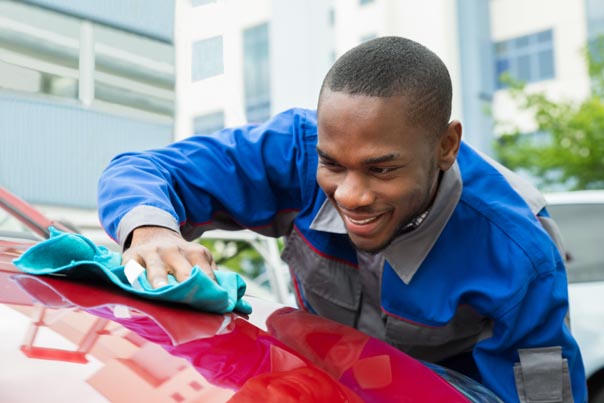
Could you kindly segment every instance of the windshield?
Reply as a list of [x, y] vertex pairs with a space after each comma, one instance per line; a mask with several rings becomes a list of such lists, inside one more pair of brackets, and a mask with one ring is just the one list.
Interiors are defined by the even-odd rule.
[[567, 262], [568, 277], [570, 282], [604, 281], [604, 250], [602, 246], [604, 222], [604, 204], [563, 204], [548, 206], [548, 210], [553, 219], [557, 222], [561, 232], [563, 241], [569, 258]]

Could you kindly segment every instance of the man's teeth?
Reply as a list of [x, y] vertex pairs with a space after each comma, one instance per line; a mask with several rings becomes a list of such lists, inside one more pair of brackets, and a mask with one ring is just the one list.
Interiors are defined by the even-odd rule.
[[363, 225], [371, 222], [377, 219], [378, 218], [377, 216], [362, 220], [355, 220], [349, 217], [348, 216], [349, 221], [356, 225]]

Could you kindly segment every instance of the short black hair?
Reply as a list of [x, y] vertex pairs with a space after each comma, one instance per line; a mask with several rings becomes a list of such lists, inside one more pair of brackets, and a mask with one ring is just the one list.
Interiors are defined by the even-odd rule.
[[424, 46], [407, 38], [391, 36], [372, 39], [353, 48], [340, 57], [329, 70], [322, 84], [319, 99], [319, 107], [324, 89], [336, 92], [379, 97], [405, 96], [409, 103], [408, 113], [410, 121], [434, 132], [437, 137], [448, 124], [451, 113], [452, 89], [450, 75], [443, 61], [433, 52]]

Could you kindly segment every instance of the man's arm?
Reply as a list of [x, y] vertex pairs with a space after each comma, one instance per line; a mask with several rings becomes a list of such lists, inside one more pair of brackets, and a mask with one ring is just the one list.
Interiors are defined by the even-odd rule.
[[212, 269], [212, 260], [206, 249], [198, 245], [187, 245], [186, 240], [196, 239], [204, 230], [215, 228], [262, 228], [266, 233], [278, 236], [284, 234], [286, 228], [278, 218], [301, 208], [302, 193], [309, 175], [309, 153], [314, 152], [316, 133], [313, 115], [307, 112], [292, 110], [279, 115], [263, 125], [226, 129], [211, 136], [195, 136], [160, 149], [123, 154], [115, 158], [100, 178], [98, 203], [101, 222], [108, 234], [125, 248], [124, 260], [131, 258], [141, 263], [162, 280], [161, 272], [172, 272], [182, 279], [190, 272], [190, 264], [197, 263], [207, 271]]

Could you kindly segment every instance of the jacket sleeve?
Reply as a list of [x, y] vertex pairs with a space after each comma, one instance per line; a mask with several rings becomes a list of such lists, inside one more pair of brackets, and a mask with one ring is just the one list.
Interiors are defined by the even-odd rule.
[[502, 313], [494, 320], [492, 337], [482, 340], [475, 346], [474, 356], [481, 378], [481, 382], [495, 392], [506, 402], [570, 402], [581, 403], [587, 401], [585, 374], [579, 349], [566, 324], [565, 319], [568, 311], [567, 296], [567, 281], [563, 265], [560, 261], [557, 268], [554, 272], [542, 273], [526, 284], [523, 290], [524, 295], [510, 308]]
[[137, 153], [125, 153], [114, 158], [99, 179], [98, 207], [101, 223], [109, 235], [122, 245], [132, 230], [141, 225], [159, 225], [179, 231], [188, 239], [193, 239], [207, 229], [219, 228], [231, 229], [246, 228], [255, 229], [267, 235], [280, 236], [287, 230], [287, 220], [277, 220], [283, 216], [289, 216], [302, 207], [303, 194], [316, 165], [316, 157], [313, 158], [316, 141], [316, 126], [312, 112], [290, 109], [262, 125], [251, 125], [233, 129], [225, 129], [210, 136], [194, 136], [163, 148]]

